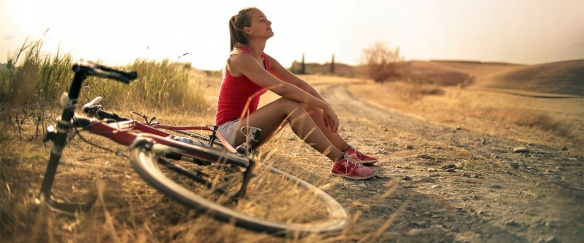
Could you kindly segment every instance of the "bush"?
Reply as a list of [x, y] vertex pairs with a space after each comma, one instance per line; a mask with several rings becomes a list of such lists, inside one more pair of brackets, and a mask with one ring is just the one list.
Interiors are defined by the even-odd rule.
[[399, 47], [394, 50], [390, 50], [384, 43], [378, 42], [372, 46], [363, 50], [362, 53], [362, 61], [367, 68], [368, 76], [372, 79], [377, 82], [383, 82], [394, 78], [398, 78], [401, 76], [398, 71], [397, 64], [402, 60], [399, 54]]

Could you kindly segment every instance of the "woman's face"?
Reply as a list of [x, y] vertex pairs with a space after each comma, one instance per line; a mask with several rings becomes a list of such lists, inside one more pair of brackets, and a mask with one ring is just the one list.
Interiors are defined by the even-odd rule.
[[251, 18], [251, 24], [249, 27], [245, 27], [244, 29], [247, 35], [253, 38], [271, 38], [274, 34], [271, 28], [271, 24], [272, 22], [267, 19], [263, 12], [257, 9], [250, 10]]

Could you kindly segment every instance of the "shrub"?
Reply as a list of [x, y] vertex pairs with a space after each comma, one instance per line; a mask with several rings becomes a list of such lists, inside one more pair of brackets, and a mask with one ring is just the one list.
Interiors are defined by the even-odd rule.
[[362, 53], [362, 61], [367, 69], [369, 78], [370, 78], [377, 82], [383, 82], [393, 78], [399, 78], [400, 76], [399, 72], [396, 64], [402, 60], [399, 54], [399, 47], [394, 50], [389, 49], [384, 43], [378, 42], [372, 46], [363, 50]]

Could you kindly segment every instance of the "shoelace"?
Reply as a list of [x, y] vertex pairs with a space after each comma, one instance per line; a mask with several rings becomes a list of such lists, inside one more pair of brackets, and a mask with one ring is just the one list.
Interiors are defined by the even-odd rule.
[[347, 175], [349, 170], [350, 164], [355, 167], [356, 167], [357, 170], [362, 167], [364, 166], [364, 165], [360, 163], [356, 163], [352, 157], [354, 156], [352, 155], [348, 155], [346, 152], [343, 156], [343, 157], [345, 160], [344, 165], [345, 163], [345, 172]]

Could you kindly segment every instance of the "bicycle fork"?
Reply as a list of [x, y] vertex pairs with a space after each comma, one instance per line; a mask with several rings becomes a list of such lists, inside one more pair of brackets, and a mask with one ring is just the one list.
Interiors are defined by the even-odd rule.
[[51, 197], [51, 192], [57, 170], [66, 141], [68, 132], [70, 131], [73, 125], [72, 120], [83, 80], [86, 78], [87, 74], [83, 72], [76, 72], [72, 84], [68, 93], [63, 93], [60, 102], [64, 109], [60, 118], [57, 124], [56, 132], [52, 126], [47, 127], [44, 140], [53, 140], [53, 145], [38, 197], [41, 203], [45, 201], [54, 209], [71, 214], [80, 209], [86, 211], [93, 206], [95, 199], [93, 199], [86, 203], [65, 203], [59, 202]]

